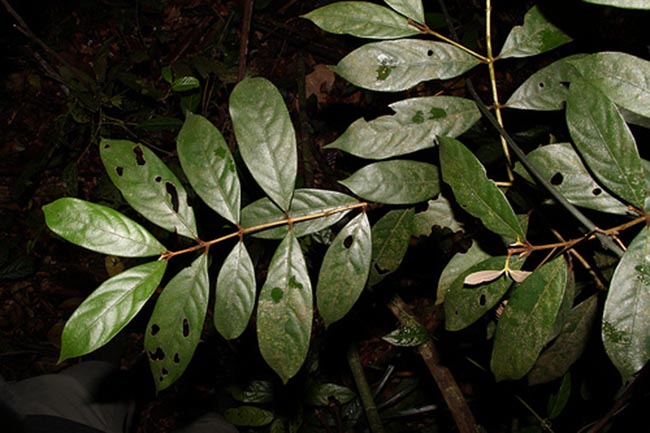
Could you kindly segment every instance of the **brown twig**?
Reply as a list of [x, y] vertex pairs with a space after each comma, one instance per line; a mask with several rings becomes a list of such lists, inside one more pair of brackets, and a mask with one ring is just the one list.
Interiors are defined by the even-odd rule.
[[238, 81], [244, 80], [247, 64], [248, 49], [251, 25], [254, 2], [254, 0], [246, 0], [244, 7], [244, 11], [240, 41], [239, 63], [238, 68]]

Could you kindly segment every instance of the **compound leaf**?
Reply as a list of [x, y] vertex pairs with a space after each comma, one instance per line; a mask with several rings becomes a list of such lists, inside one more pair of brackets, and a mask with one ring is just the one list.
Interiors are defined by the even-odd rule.
[[311, 331], [313, 310], [312, 288], [301, 248], [293, 232], [289, 232], [280, 244], [271, 260], [267, 278], [260, 292], [257, 311], [257, 333], [260, 350], [264, 359], [285, 383], [296, 374], [304, 362], [308, 351]]
[[190, 361], [200, 340], [208, 304], [209, 293], [208, 258], [207, 254], [201, 254], [191, 265], [183, 269], [171, 279], [160, 295], [150, 318], [145, 335], [144, 347], [148, 354], [150, 364], [157, 390], [162, 390], [170, 386], [182, 375]]
[[405, 16], [412, 19], [417, 22], [423, 24], [425, 23], [424, 9], [422, 0], [384, 0], [386, 4], [396, 11]]
[[61, 198], [43, 207], [46, 223], [53, 232], [70, 242], [93, 251], [105, 254], [124, 257], [143, 257], [159, 255], [165, 252], [166, 248], [143, 227], [114, 209], [75, 198]]
[[497, 380], [518, 379], [522, 377], [530, 371], [547, 341], [554, 325], [567, 284], [567, 266], [564, 258], [558, 258], [546, 264], [534, 272], [520, 284], [516, 287], [505, 308], [497, 327], [491, 362], [491, 368]]
[[546, 19], [535, 5], [526, 14], [524, 18], [524, 24], [513, 28], [507, 38], [502, 48], [499, 58], [526, 57], [533, 56], [554, 49], [571, 41], [572, 39], [558, 28]]
[[370, 269], [372, 249], [371, 230], [367, 216], [364, 211], [347, 224], [338, 234], [332, 242], [324, 256], [319, 276], [316, 293], [318, 310], [327, 325], [341, 319], [353, 306], [359, 297], [367, 281]]
[[602, 185], [639, 209], [643, 208], [646, 195], [644, 172], [634, 137], [614, 103], [595, 87], [584, 80], [575, 80], [571, 84], [567, 102], [566, 117], [570, 134], [581, 156]]
[[423, 81], [437, 79], [446, 79], [453, 78], [462, 74], [480, 63], [478, 59], [458, 48], [446, 43], [409, 39], [391, 41], [384, 41], [366, 44], [350, 53], [339, 62], [333, 69], [337, 73], [353, 84], [366, 89], [380, 91], [398, 91], [410, 88]]
[[149, 149], [144, 145], [125, 140], [116, 140], [102, 139], [100, 145], [100, 153], [102, 161], [111, 180], [121, 192], [125, 200], [137, 211], [150, 221], [169, 231], [194, 239], [198, 237], [193, 209], [189, 204], [185, 188], [173, 172]]
[[643, 367], [650, 358], [650, 318], [647, 313], [650, 309], [650, 231], [649, 227], [644, 227], [631, 243], [619, 263], [613, 275], [605, 304], [602, 322], [602, 336], [606, 352], [620, 373], [625, 383]]
[[245, 330], [249, 321], [254, 307], [256, 292], [255, 271], [252, 260], [244, 243], [240, 241], [235, 246], [225, 260], [218, 275], [215, 291], [214, 324], [219, 333], [227, 339], [233, 339], [239, 337]]
[[188, 113], [182, 128], [177, 138], [177, 149], [180, 162], [184, 172], [193, 188], [205, 203], [217, 213], [235, 225], [239, 223], [240, 209], [240, 184], [234, 161], [227, 144], [219, 131], [210, 121], [199, 115]]
[[343, 1], [330, 4], [317, 9], [303, 16], [325, 31], [336, 34], [349, 34], [354, 36], [372, 39], [392, 39], [415, 35], [420, 32], [417, 28], [409, 24], [407, 18], [386, 7], [363, 1]]
[[243, 80], [235, 86], [230, 97], [230, 113], [241, 156], [254, 179], [269, 197], [283, 210], [288, 210], [294, 190], [297, 171], [297, 156], [295, 132], [288, 112], [281, 95], [275, 86], [266, 79], [257, 77]]
[[339, 182], [365, 200], [388, 204], [412, 204], [427, 200], [439, 193], [439, 172], [437, 167], [431, 164], [416, 161], [402, 160], [391, 160], [370, 164], [353, 173], [350, 177]]
[[399, 209], [390, 211], [383, 216], [371, 229], [372, 244], [372, 265], [368, 283], [372, 286], [378, 283], [389, 274], [397, 270], [403, 259], [407, 251], [414, 227], [414, 211], [411, 207], [407, 209]]
[[410, 153], [435, 146], [435, 137], [441, 135], [455, 137], [466, 131], [480, 118], [480, 114], [474, 102], [463, 98], [447, 96], [434, 96], [407, 99], [393, 103], [389, 107], [396, 113], [368, 121], [362, 118], [356, 121], [335, 141], [324, 147], [339, 149], [362, 158], [373, 159], [383, 159]]
[[110, 341], [140, 310], [156, 289], [163, 276], [167, 266], [167, 261], [154, 261], [137, 266], [121, 273], [105, 281], [77, 308], [65, 325], [62, 335], [60, 361], [92, 352]]
[[525, 239], [524, 231], [510, 204], [494, 182], [488, 179], [484, 168], [477, 158], [460, 142], [452, 138], [442, 137], [438, 140], [440, 144], [440, 159], [443, 180], [450, 185], [457, 201], [468, 213], [480, 219], [488, 229], [498, 234], [521, 241]]

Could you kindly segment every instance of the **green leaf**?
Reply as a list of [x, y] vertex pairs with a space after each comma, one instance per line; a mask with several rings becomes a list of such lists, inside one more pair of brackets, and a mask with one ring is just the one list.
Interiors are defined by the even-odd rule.
[[166, 248], [143, 227], [117, 211], [110, 208], [75, 198], [62, 198], [42, 207], [46, 223], [52, 231], [66, 240], [74, 244], [99, 253], [124, 257], [143, 257], [159, 255], [165, 252]]
[[241, 406], [239, 407], [226, 409], [224, 413], [225, 419], [236, 426], [247, 427], [259, 427], [267, 425], [273, 421], [274, 417], [272, 412], [252, 406]]
[[523, 282], [516, 287], [505, 308], [497, 327], [491, 361], [491, 368], [497, 380], [518, 380], [530, 371], [547, 341], [549, 335], [552, 331], [560, 305], [562, 301], [567, 282], [567, 266], [564, 258], [557, 258], [538, 269]]
[[257, 311], [257, 331], [259, 347], [263, 357], [271, 368], [278, 374], [284, 383], [296, 374], [306, 359], [310, 338], [313, 310], [312, 289], [305, 261], [299, 244], [293, 232], [290, 232], [280, 244], [271, 260], [267, 278], [260, 292]]
[[146, 218], [166, 230], [194, 239], [198, 237], [193, 209], [189, 205], [185, 189], [179, 180], [153, 152], [144, 145], [125, 140], [116, 140], [102, 139], [100, 145], [100, 157], [111, 180], [120, 191], [127, 203]]
[[372, 251], [371, 229], [366, 213], [362, 212], [345, 226], [333, 240], [324, 257], [319, 276], [316, 293], [318, 310], [327, 325], [331, 324], [345, 316], [356, 302], [364, 288], [368, 278], [370, 268]]
[[236, 386], [229, 387], [228, 390], [235, 400], [245, 403], [268, 403], [273, 401], [274, 397], [273, 386], [270, 381], [254, 380], [242, 387]]
[[242, 81], [235, 86], [230, 97], [230, 113], [241, 156], [255, 180], [268, 196], [283, 210], [288, 210], [293, 195], [297, 171], [297, 161], [296, 138], [289, 114], [280, 93], [272, 83], [263, 78], [250, 78]]
[[[357, 199], [345, 194], [333, 191], [313, 189], [297, 189], [294, 194], [288, 214], [290, 218], [294, 219], [321, 213], [327, 213], [334, 210], [360, 203]], [[266, 197], [249, 205], [242, 210], [241, 223], [244, 228], [249, 228], [280, 221], [286, 221], [287, 217], [285, 212], [280, 209]], [[293, 230], [297, 238], [317, 232], [338, 222], [350, 210], [346, 210], [314, 219], [293, 223]], [[283, 224], [278, 227], [254, 233], [255, 237], [267, 239], [283, 239], [288, 232], [288, 224]]]
[[[528, 160], [535, 166], [545, 179], [555, 186], [558, 190], [567, 200], [575, 205], [612, 214], [627, 215], [629, 210], [626, 205], [611, 195], [595, 181], [570, 143], [557, 143], [543, 146], [534, 150], [527, 155]], [[534, 181], [520, 163], [516, 164], [515, 171], [534, 184]]]
[[317, 9], [303, 16], [325, 31], [336, 34], [348, 34], [359, 37], [373, 39], [394, 39], [419, 34], [417, 28], [409, 24], [406, 17], [399, 14], [386, 7], [363, 1], [343, 1], [330, 4]]
[[403, 326], [382, 337], [382, 339], [392, 345], [400, 347], [416, 347], [428, 341], [429, 337], [428, 331], [420, 325], [408, 325], [407, 326]]
[[498, 57], [501, 58], [524, 57], [533, 56], [553, 49], [572, 41], [570, 37], [546, 19], [535, 5], [526, 14], [524, 18], [524, 24], [513, 28], [507, 38]]
[[631, 243], [619, 263], [613, 275], [605, 304], [602, 322], [602, 336], [605, 349], [609, 357], [622, 376], [624, 383], [643, 367], [650, 358], [650, 317], [648, 313], [650, 309], [650, 228], [644, 227]]
[[544, 111], [551, 111], [563, 109], [567, 98], [569, 85], [571, 81], [580, 75], [576, 67], [572, 64], [572, 60], [587, 56], [583, 54], [577, 54], [559, 60], [539, 70], [529, 77], [511, 96], [505, 105], [510, 108]]
[[328, 407], [331, 403], [331, 399], [335, 399], [338, 403], [343, 404], [349, 403], [357, 396], [350, 388], [332, 383], [315, 383], [308, 387], [306, 398], [306, 404], [313, 406], [323, 406]]
[[71, 358], [87, 354], [101, 347], [113, 338], [140, 310], [156, 289], [164, 274], [167, 265], [167, 261], [154, 261], [137, 266], [119, 274], [105, 281], [79, 306], [68, 320], [63, 330], [59, 362]]
[[172, 85], [172, 89], [176, 92], [183, 92], [199, 88], [200, 87], [200, 83], [198, 79], [194, 77], [190, 76], [184, 76], [173, 81]]
[[412, 235], [414, 222], [414, 211], [411, 207], [407, 209], [398, 209], [387, 212], [371, 229], [372, 245], [372, 261], [371, 272], [369, 278], [369, 284], [372, 286], [378, 283], [389, 274], [397, 270], [405, 255]]
[[434, 226], [449, 228], [453, 233], [463, 229], [463, 225], [456, 218], [450, 202], [443, 195], [439, 195], [435, 200], [429, 200], [427, 210], [415, 213], [414, 231], [413, 236], [426, 236], [430, 235]]
[[225, 339], [233, 339], [238, 337], [243, 333], [247, 326], [254, 308], [256, 293], [255, 270], [252, 261], [244, 243], [239, 241], [225, 260], [218, 275], [215, 291], [214, 322], [216, 328]]
[[480, 114], [474, 102], [463, 98], [445, 96], [411, 98], [396, 102], [389, 106], [396, 114], [386, 115], [370, 121], [361, 118], [356, 121], [335, 141], [324, 147], [339, 149], [362, 158], [373, 159], [383, 159], [410, 153], [435, 146], [435, 137], [441, 135], [455, 137], [465, 132], [480, 118]]
[[182, 168], [193, 188], [205, 203], [220, 215], [235, 225], [239, 223], [240, 211], [240, 184], [234, 160], [226, 142], [220, 132], [210, 121], [199, 115], [188, 113], [184, 124], [177, 138], [177, 149]]
[[646, 10], [650, 9], [650, 5], [647, 0], [582, 0], [588, 3], [615, 7], [629, 9], [637, 9]]
[[446, 43], [411, 39], [384, 41], [366, 44], [355, 50], [342, 59], [333, 69], [337, 73], [345, 79], [355, 85], [366, 89], [380, 91], [398, 91], [410, 88], [423, 81], [438, 79], [442, 80], [457, 77], [480, 63], [478, 59], [458, 48]]
[[147, 352], [156, 387], [158, 391], [165, 389], [175, 382], [183, 373], [191, 360], [201, 337], [208, 304], [209, 293], [208, 258], [207, 254], [201, 254], [191, 265], [183, 269], [171, 279], [159, 297], [149, 321], [145, 335], [144, 347]]
[[566, 110], [567, 125], [572, 138], [579, 152], [586, 164], [602, 185], [639, 209], [643, 209], [646, 193], [644, 173], [635, 140], [633, 136], [614, 103], [595, 87], [583, 80], [576, 80], [571, 83]]
[[[463, 329], [474, 323], [495, 306], [502, 298], [508, 289], [512, 286], [513, 282], [505, 273], [497, 278], [479, 286], [468, 286], [464, 284], [465, 278], [471, 274], [482, 271], [500, 271], [504, 269], [506, 256], [497, 256], [483, 260], [463, 270], [450, 285], [444, 298], [445, 320], [445, 328], [450, 331], [455, 331]], [[524, 260], [512, 257], [508, 268], [516, 270], [521, 268]], [[477, 252], [475, 256], [469, 258], [476, 261], [483, 255]]]
[[557, 394], [552, 394], [549, 399], [548, 406], [548, 418], [553, 419], [557, 418], [562, 412], [565, 408], [568, 402], [571, 391], [571, 376], [568, 372], [563, 378], [558, 391]]
[[582, 354], [589, 340], [597, 311], [598, 303], [597, 295], [593, 295], [571, 310], [558, 337], [548, 348], [544, 350], [528, 375], [528, 383], [531, 385], [549, 382], [562, 376], [568, 372], [570, 367]]
[[486, 228], [500, 235], [523, 241], [525, 237], [524, 231], [512, 208], [502, 192], [486, 175], [485, 169], [476, 157], [460, 142], [452, 138], [442, 137], [438, 140], [440, 144], [440, 160], [443, 180], [451, 186], [457, 202], [469, 213], [482, 221]]
[[346, 179], [339, 182], [356, 194], [366, 200], [388, 204], [409, 204], [418, 203], [429, 199], [439, 193], [439, 172], [437, 167], [431, 164], [416, 161], [404, 160], [392, 160], [369, 164], [354, 173]]
[[582, 74], [583, 78], [602, 91], [609, 98], [618, 105], [630, 111], [650, 118], [650, 62], [626, 53], [616, 52], [601, 52], [571, 60], [572, 65]]
[[[454, 282], [473, 266], [491, 257], [479, 246], [477, 242], [473, 241], [471, 247], [464, 253], [460, 252], [455, 254], [449, 261], [442, 271], [438, 282], [436, 304], [441, 304], [445, 301], [446, 293]], [[468, 272], [460, 281], [464, 281], [465, 276], [472, 272]]]
[[137, 124], [137, 128], [147, 131], [169, 131], [167, 130], [175, 131], [182, 127], [183, 123], [180, 119], [171, 117], [159, 116], [151, 118]]
[[412, 19], [417, 22], [423, 24], [425, 23], [425, 17], [423, 4], [423, 0], [384, 0], [386, 4], [396, 11], [405, 16]]

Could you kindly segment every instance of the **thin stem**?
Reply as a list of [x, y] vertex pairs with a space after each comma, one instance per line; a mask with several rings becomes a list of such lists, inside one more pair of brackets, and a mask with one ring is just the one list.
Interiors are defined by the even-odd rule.
[[417, 28], [421, 33], [433, 36], [458, 48], [475, 57], [484, 63], [490, 63], [490, 60], [486, 57], [476, 52], [454, 40], [447, 37], [433, 30], [425, 24], [418, 23], [409, 18], [408, 21], [409, 24]]
[[358, 350], [355, 344], [349, 348], [347, 355], [348, 363], [353, 375], [366, 416], [367, 417], [369, 426], [372, 433], [384, 433], [384, 428], [375, 403], [369, 386], [364, 373]]

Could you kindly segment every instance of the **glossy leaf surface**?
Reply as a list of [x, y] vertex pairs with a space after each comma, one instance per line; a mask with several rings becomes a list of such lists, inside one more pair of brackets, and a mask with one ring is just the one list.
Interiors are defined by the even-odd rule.
[[217, 213], [235, 225], [239, 223], [240, 207], [240, 183], [234, 161], [227, 144], [219, 130], [209, 121], [201, 116], [188, 113], [182, 128], [177, 138], [177, 150], [180, 162], [184, 172], [193, 188], [205, 203]]
[[176, 92], [182, 92], [191, 90], [196, 89], [200, 87], [200, 83], [198, 79], [194, 77], [190, 76], [185, 76], [177, 79], [173, 81], [172, 85], [172, 89]]
[[592, 85], [582, 80], [575, 80], [571, 85], [567, 101], [566, 118], [570, 134], [579, 152], [586, 164], [602, 184], [614, 193], [639, 209], [643, 208], [646, 195], [646, 184], [643, 170], [635, 139], [614, 103]]
[[382, 339], [392, 345], [400, 347], [416, 347], [428, 341], [429, 337], [428, 331], [424, 327], [417, 325], [406, 325], [408, 326], [403, 326], [382, 337]]
[[491, 368], [497, 380], [518, 380], [530, 371], [547, 341], [549, 335], [552, 331], [567, 283], [567, 266], [565, 261], [561, 256], [539, 268], [523, 282], [516, 287], [506, 306], [497, 326], [491, 362]]
[[61, 198], [43, 207], [46, 223], [53, 232], [70, 242], [93, 251], [105, 254], [124, 257], [143, 257], [159, 255], [165, 252], [166, 248], [143, 227], [129, 218], [114, 209], [75, 198]]
[[355, 398], [356, 394], [349, 388], [332, 383], [316, 383], [308, 387], [306, 398], [307, 405], [316, 406], [328, 406], [332, 403], [331, 399], [335, 399], [339, 404], [346, 404]]
[[525, 57], [533, 56], [554, 49], [571, 41], [572, 39], [553, 24], [546, 19], [535, 5], [525, 15], [523, 25], [514, 27], [506, 39], [498, 58]]
[[606, 352], [620, 373], [624, 382], [628, 380], [645, 365], [650, 358], [650, 317], [648, 313], [650, 309], [650, 229], [645, 226], [630, 244], [615, 270], [605, 304], [602, 322], [602, 337]]
[[466, 131], [480, 118], [480, 114], [474, 102], [463, 98], [447, 96], [409, 98], [388, 106], [396, 113], [368, 121], [362, 118], [356, 121], [335, 141], [324, 147], [339, 149], [356, 156], [368, 159], [383, 159], [406, 154], [434, 146], [436, 137], [440, 135], [455, 137]]
[[384, 91], [396, 91], [405, 90], [423, 81], [438, 79], [446, 79], [453, 78], [462, 74], [480, 63], [478, 59], [447, 43], [409, 39], [392, 41], [384, 41], [366, 44], [355, 50], [342, 59], [333, 69], [345, 79], [355, 85], [369, 90]]
[[424, 13], [423, 0], [384, 0], [386, 4], [396, 11], [405, 16], [412, 19], [417, 22], [423, 24], [425, 23], [425, 17]]
[[144, 347], [147, 352], [156, 387], [158, 391], [166, 388], [172, 384], [182, 375], [193, 356], [196, 348], [200, 340], [208, 304], [209, 292], [208, 266], [208, 255], [202, 254], [189, 266], [183, 269], [171, 279], [160, 295], [150, 318], [145, 335]]
[[216, 284], [215, 293], [214, 320], [215, 327], [224, 338], [231, 339], [239, 337], [247, 327], [255, 304], [256, 292], [255, 269], [252, 261], [244, 243], [240, 241], [235, 246], [225, 260], [219, 272]]
[[288, 210], [294, 190], [297, 168], [297, 156], [295, 132], [288, 112], [281, 95], [275, 86], [266, 79], [257, 77], [243, 80], [233, 89], [230, 98], [230, 113], [241, 156], [254, 179], [269, 197], [283, 210]]
[[337, 235], [329, 247], [323, 259], [319, 276], [316, 293], [318, 310], [327, 326], [346, 315], [356, 302], [363, 290], [368, 278], [371, 262], [372, 249], [371, 230], [367, 216], [364, 211], [348, 223]]
[[[334, 210], [359, 203], [357, 199], [346, 194], [333, 191], [314, 189], [298, 189], [295, 193], [290, 206], [289, 214], [290, 218], [300, 218], [321, 213], [327, 213]], [[248, 228], [280, 221], [286, 221], [286, 214], [268, 199], [264, 198], [256, 201], [246, 207], [242, 211], [242, 226]], [[294, 223], [293, 228], [295, 235], [299, 237], [319, 231], [338, 222], [349, 210], [339, 212], [313, 219]], [[268, 239], [283, 239], [288, 232], [288, 224], [283, 224], [277, 227], [254, 233], [256, 237]]]
[[434, 226], [436, 226], [450, 229], [453, 233], [463, 229], [463, 224], [457, 220], [453, 209], [449, 200], [441, 194], [434, 200], [429, 200], [427, 210], [415, 213], [414, 230], [413, 235], [418, 236], [426, 236], [430, 235]]
[[280, 244], [271, 260], [267, 278], [261, 290], [257, 310], [257, 333], [260, 350], [267, 363], [280, 377], [284, 383], [296, 374], [304, 362], [308, 351], [311, 332], [313, 309], [312, 289], [305, 261], [299, 243], [291, 231]]
[[167, 265], [167, 261], [154, 261], [137, 266], [119, 274], [105, 281], [79, 306], [68, 320], [63, 330], [61, 346], [60, 361], [87, 354], [101, 347], [109, 341], [134, 318], [156, 289], [164, 274]]
[[[628, 213], [627, 206], [604, 190], [593, 178], [570, 143], [558, 143], [542, 146], [532, 151], [526, 156], [530, 161], [550, 183], [554, 185], [565, 198], [575, 205], [612, 214], [624, 215]], [[531, 182], [534, 182], [522, 165], [517, 164], [515, 170]]]
[[436, 304], [442, 304], [445, 300], [446, 294], [452, 284], [465, 272], [475, 265], [491, 257], [479, 246], [477, 242], [473, 241], [471, 247], [465, 252], [456, 253], [449, 261], [442, 271], [438, 281]]
[[457, 202], [469, 213], [482, 221], [486, 228], [498, 234], [515, 239], [524, 240], [525, 234], [521, 225], [508, 201], [492, 180], [488, 179], [484, 168], [478, 159], [461, 143], [454, 139], [440, 137], [440, 159], [443, 180], [451, 186]]
[[325, 31], [336, 34], [348, 34], [359, 37], [373, 39], [392, 39], [415, 35], [420, 32], [413, 26], [409, 24], [406, 17], [386, 7], [363, 1], [343, 1], [330, 4], [314, 10], [303, 16]]
[[407, 209], [400, 209], [389, 211], [378, 221], [373, 225], [371, 230], [372, 242], [372, 263], [369, 283], [371, 286], [376, 284], [389, 274], [395, 271], [402, 262], [408, 248], [414, 225], [414, 212], [412, 208]]
[[173, 173], [152, 151], [143, 145], [124, 140], [114, 140], [102, 139], [100, 146], [100, 153], [102, 161], [111, 180], [120, 191], [127, 202], [132, 207], [150, 221], [169, 231], [191, 238], [198, 237], [193, 209], [188, 204], [187, 194], [183, 185]]
[[392, 160], [370, 164], [360, 169], [344, 180], [340, 182], [361, 198], [379, 203], [392, 204], [412, 204], [428, 200], [440, 192], [438, 168], [434, 165], [417, 161], [403, 160]]
[[645, 0], [582, 0], [588, 3], [591, 3], [601, 5], [610, 6], [629, 9], [643, 9], [647, 10], [650, 9], [650, 4]]
[[274, 417], [273, 413], [267, 410], [253, 406], [241, 406], [227, 409], [224, 413], [225, 419], [236, 426], [245, 427], [259, 427], [268, 425], [273, 421]]

